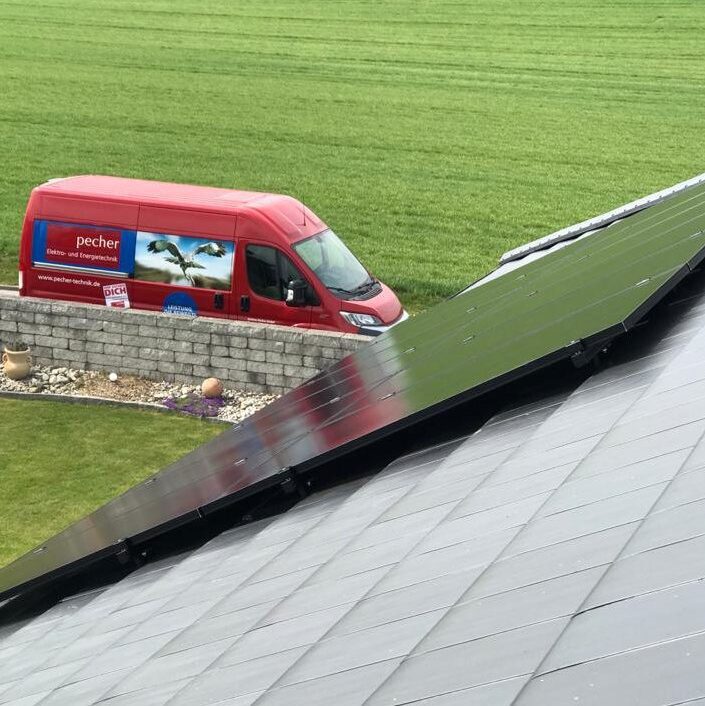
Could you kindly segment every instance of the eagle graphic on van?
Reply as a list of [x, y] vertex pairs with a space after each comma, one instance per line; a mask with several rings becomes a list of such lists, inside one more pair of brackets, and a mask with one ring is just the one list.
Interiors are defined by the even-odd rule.
[[157, 239], [148, 243], [147, 250], [151, 253], [157, 254], [166, 251], [172, 255], [163, 257], [165, 261], [178, 266], [181, 270], [185, 278], [195, 286], [193, 276], [187, 271], [191, 269], [208, 269], [203, 265], [195, 261], [195, 258], [200, 254], [221, 258], [226, 254], [226, 250], [221, 243], [213, 241], [202, 244], [193, 249], [189, 255], [185, 256], [174, 242], [166, 239]]

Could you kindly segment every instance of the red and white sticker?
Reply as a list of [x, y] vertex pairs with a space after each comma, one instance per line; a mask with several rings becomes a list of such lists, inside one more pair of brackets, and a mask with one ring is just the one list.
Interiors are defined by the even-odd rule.
[[104, 285], [103, 289], [105, 300], [106, 307], [130, 309], [130, 305], [126, 283], [116, 283], [116, 284]]

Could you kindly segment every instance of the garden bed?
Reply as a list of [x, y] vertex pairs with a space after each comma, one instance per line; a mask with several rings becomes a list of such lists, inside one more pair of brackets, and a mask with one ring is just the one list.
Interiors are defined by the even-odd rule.
[[137, 403], [153, 405], [196, 416], [208, 416], [232, 423], [236, 423], [249, 416], [275, 399], [274, 395], [226, 389], [221, 397], [207, 404], [197, 386], [154, 381], [131, 376], [120, 376], [113, 382], [105, 373], [64, 368], [35, 366], [30, 377], [20, 381], [9, 380], [0, 369], [0, 392], [20, 393], [78, 398], [91, 398], [112, 400], [118, 403]]

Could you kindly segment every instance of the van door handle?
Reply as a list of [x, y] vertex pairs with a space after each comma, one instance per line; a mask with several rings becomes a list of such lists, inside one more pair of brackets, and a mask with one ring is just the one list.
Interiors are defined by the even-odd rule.
[[240, 310], [243, 312], [249, 312], [250, 308], [250, 300], [249, 296], [245, 295], [244, 295], [240, 297]]
[[224, 309], [224, 295], [221, 293], [216, 293], [214, 296], [214, 309], [219, 310]]

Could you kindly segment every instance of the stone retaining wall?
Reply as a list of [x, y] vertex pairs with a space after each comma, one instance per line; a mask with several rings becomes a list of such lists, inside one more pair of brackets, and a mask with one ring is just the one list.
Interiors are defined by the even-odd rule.
[[145, 311], [109, 309], [103, 306], [18, 297], [15, 293], [0, 290], [0, 343], [19, 339], [32, 347], [34, 361], [40, 364], [138, 375], [146, 378], [196, 384], [206, 377], [213, 376], [221, 378], [227, 386], [260, 392], [282, 393], [296, 386], [369, 340], [362, 336], [231, 321], [205, 317], [189, 318]]

